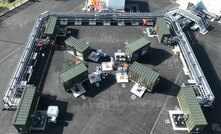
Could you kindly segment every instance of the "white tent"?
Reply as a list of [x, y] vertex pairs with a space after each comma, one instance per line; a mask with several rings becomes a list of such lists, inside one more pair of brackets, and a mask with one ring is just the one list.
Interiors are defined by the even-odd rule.
[[219, 16], [221, 16], [221, 0], [180, 0], [176, 1], [180, 4], [180, 8], [186, 10], [189, 3], [191, 3], [195, 5], [197, 7], [195, 8], [202, 9], [206, 9], [208, 12], [213, 13]]

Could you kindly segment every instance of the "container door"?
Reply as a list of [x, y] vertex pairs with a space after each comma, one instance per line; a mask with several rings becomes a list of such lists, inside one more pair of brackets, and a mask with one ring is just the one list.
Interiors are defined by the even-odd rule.
[[135, 60], [139, 58], [139, 53], [138, 52], [134, 52], [132, 56], [132, 60]]
[[149, 49], [149, 46], [145, 46], [142, 50], [141, 55], [142, 56], [147, 54]]

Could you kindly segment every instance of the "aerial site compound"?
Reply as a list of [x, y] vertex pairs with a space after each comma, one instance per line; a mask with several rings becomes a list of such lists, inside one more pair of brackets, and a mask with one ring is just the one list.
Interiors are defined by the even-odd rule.
[[[204, 0], [152, 1], [100, 0], [88, 0], [82, 3], [77, 1], [60, 2], [56, 1], [22, 1], [17, 7], [15, 1], [7, 1], [8, 5], [14, 4], [14, 8], [9, 8], [1, 14], [0, 18], [2, 25], [1, 38], [8, 34], [6, 27], [10, 19], [19, 20], [21, 16], [30, 11], [30, 18], [35, 18], [27, 23], [30, 27], [28, 36], [11, 34], [16, 40], [20, 38], [28, 40], [21, 48], [20, 56], [10, 61], [16, 62], [14, 66], [9, 68], [12, 73], [9, 75], [2, 71], [7, 78], [2, 79], [2, 110], [0, 117], [7, 122], [1, 122], [2, 128], [1, 133], [54, 133], [111, 134], [115, 133], [130, 134], [184, 134], [193, 133], [212, 134], [221, 133], [220, 107], [220, 73], [216, 69], [221, 67], [217, 62], [221, 56], [220, 51], [221, 14], [220, 1], [216, 0]], [[35, 6], [42, 6], [42, 10], [35, 13]], [[6, 54], [0, 62], [5, 67], [4, 61]], [[20, 25], [24, 31], [25, 22]], [[51, 4], [55, 4], [53, 8], [49, 8]], [[11, 14], [15, 11], [19, 13]], [[7, 53], [2, 50], [2, 54]]]

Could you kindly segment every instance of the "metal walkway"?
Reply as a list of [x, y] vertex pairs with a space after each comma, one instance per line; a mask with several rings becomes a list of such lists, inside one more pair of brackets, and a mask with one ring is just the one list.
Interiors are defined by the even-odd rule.
[[192, 13], [186, 11], [182, 9], [176, 9], [178, 10], [170, 11], [171, 14], [179, 14], [195, 22], [199, 27], [200, 31], [202, 34], [206, 34], [208, 31], [202, 19], [198, 16]]
[[165, 16], [171, 24], [176, 34], [179, 38], [179, 46], [180, 48], [186, 63], [190, 72], [190, 75], [191, 79], [195, 80], [196, 82], [194, 86], [194, 88], [198, 90], [199, 93], [202, 98], [206, 104], [200, 104], [205, 106], [208, 105], [208, 106], [212, 104], [215, 98], [211, 89], [208, 83], [200, 66], [197, 60], [189, 42], [179, 23], [171, 14], [167, 13], [166, 12]]
[[204, 9], [205, 10], [202, 10], [203, 13], [210, 17], [216, 19], [214, 20], [219, 20], [220, 18], [221, 17], [213, 13], [209, 12], [208, 11]]
[[43, 27], [43, 22], [47, 19], [48, 15], [44, 14], [44, 15], [39, 16], [35, 24], [29, 37], [28, 41], [24, 50], [18, 62], [13, 74], [9, 83], [3, 99], [4, 104], [4, 109], [16, 109], [16, 108], [19, 103], [22, 91], [27, 82], [25, 79], [27, 76], [28, 74], [29, 76], [32, 69], [31, 62], [36, 59], [33, 58], [36, 57], [35, 50], [36, 49], [35, 42], [37, 37], [41, 31], [42, 25]]
[[147, 19], [156, 19], [156, 17], [163, 17], [164, 15], [164, 13], [95, 13], [91, 13], [73, 12], [75, 13], [68, 12], [64, 12], [62, 13], [49, 13], [49, 15], [53, 15], [58, 17], [61, 20], [69, 20], [81, 19], [86, 21], [90, 19], [96, 19], [96, 21], [107, 20], [123, 20], [121, 19], [128, 20], [133, 20], [146, 18]]

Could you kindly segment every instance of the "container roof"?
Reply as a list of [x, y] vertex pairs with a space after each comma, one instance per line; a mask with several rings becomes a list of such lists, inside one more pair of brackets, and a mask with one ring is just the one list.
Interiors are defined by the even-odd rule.
[[181, 89], [185, 98], [185, 100], [187, 104], [189, 110], [189, 114], [191, 114], [191, 116], [195, 124], [200, 125], [200, 124], [205, 125], [207, 125], [207, 122], [201, 108], [197, 99], [194, 91], [193, 88], [188, 86], [189, 87], [181, 87]]
[[90, 47], [90, 46], [83, 42], [77, 39], [72, 36], [69, 37], [69, 38], [65, 40], [65, 44], [71, 47], [73, 47], [78, 51], [82, 53], [87, 49]]
[[57, 22], [57, 17], [53, 16], [50, 16], [48, 20], [48, 22], [44, 33], [48, 35], [50, 34], [51, 35], [55, 34], [54, 33]]
[[15, 125], [25, 125], [29, 115], [31, 108], [34, 97], [36, 92], [36, 87], [34, 86], [29, 86], [31, 85], [27, 86], [26, 86], [23, 91], [19, 104], [13, 119], [12, 124]]
[[150, 80], [150, 81], [155, 82], [160, 75], [158, 75], [160, 74], [156, 72], [151, 69], [150, 69], [147, 67], [135, 61], [129, 68], [129, 70], [133, 70], [133, 72], [136, 72], [140, 77]]
[[147, 45], [151, 45], [149, 44], [151, 43], [147, 38], [143, 37], [125, 46], [127, 50], [128, 49], [129, 49], [134, 52]]
[[170, 34], [170, 32], [165, 19], [164, 17], [157, 17], [156, 24], [159, 25], [158, 31], [162, 33], [163, 34]]
[[82, 61], [81, 63], [77, 64], [74, 65], [64, 70], [58, 74], [59, 79], [61, 83], [67, 82], [68, 81], [72, 79], [73, 78], [78, 76], [86, 71], [88, 71], [88, 69]]

